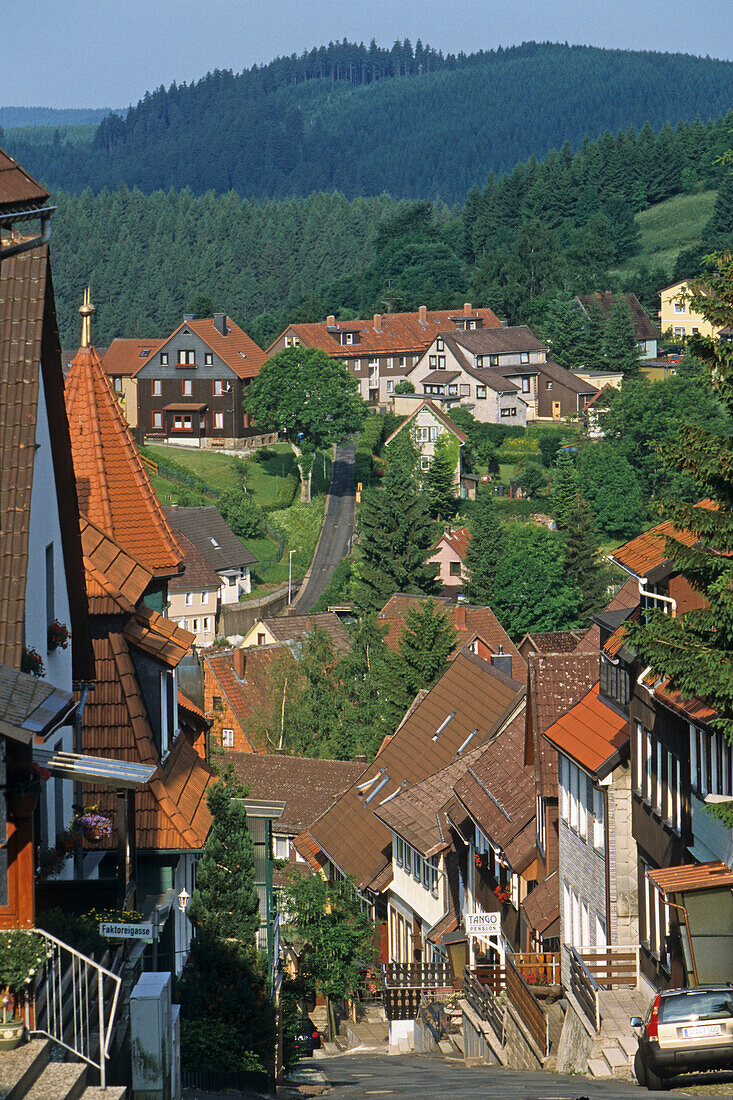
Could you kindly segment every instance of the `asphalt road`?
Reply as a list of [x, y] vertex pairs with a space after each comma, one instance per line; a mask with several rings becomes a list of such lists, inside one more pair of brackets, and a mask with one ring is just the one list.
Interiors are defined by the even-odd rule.
[[355, 1054], [316, 1061], [315, 1066], [324, 1073], [333, 1089], [326, 1094], [330, 1098], [348, 1100], [376, 1097], [413, 1098], [417, 1100], [473, 1100], [478, 1097], [505, 1100], [630, 1100], [641, 1100], [646, 1095], [655, 1095], [630, 1082], [598, 1082], [582, 1077], [516, 1070], [489, 1066], [466, 1068], [461, 1060], [428, 1055], [389, 1056], [382, 1054]]
[[329, 503], [321, 538], [314, 557], [309, 578], [297, 601], [296, 613], [301, 614], [309, 611], [326, 588], [337, 565], [348, 553], [354, 527], [355, 505], [353, 474], [356, 444], [337, 446], [333, 464]]

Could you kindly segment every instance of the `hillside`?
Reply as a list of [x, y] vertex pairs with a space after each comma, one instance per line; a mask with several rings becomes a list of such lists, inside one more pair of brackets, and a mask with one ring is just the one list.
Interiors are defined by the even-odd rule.
[[38, 107], [10, 107], [0, 107], [0, 127], [7, 129], [22, 127], [59, 127], [85, 125], [97, 126], [110, 112], [110, 108], [71, 108], [65, 109]]
[[644, 263], [650, 268], [662, 268], [671, 275], [679, 253], [699, 243], [705, 226], [711, 216], [717, 192], [710, 190], [691, 195], [677, 195], [637, 214], [635, 220], [640, 232], [640, 245], [638, 254], [617, 269], [622, 275], [638, 269]]
[[405, 42], [389, 51], [343, 43], [239, 74], [216, 71], [198, 82], [150, 92], [123, 119], [115, 114], [102, 122], [91, 146], [83, 142], [29, 143], [6, 133], [7, 148], [34, 174], [53, 187], [68, 190], [115, 188], [120, 182], [147, 192], [188, 187], [195, 193], [236, 191], [244, 197], [277, 198], [337, 188], [347, 196], [390, 194], [394, 196], [461, 200], [473, 184], [483, 183], [490, 169], [501, 175], [529, 157], [541, 158], [567, 141], [577, 149], [586, 137], [649, 123], [654, 130], [683, 119], [710, 119], [722, 115], [733, 101], [733, 63], [677, 55], [531, 43], [509, 49], [448, 57]]

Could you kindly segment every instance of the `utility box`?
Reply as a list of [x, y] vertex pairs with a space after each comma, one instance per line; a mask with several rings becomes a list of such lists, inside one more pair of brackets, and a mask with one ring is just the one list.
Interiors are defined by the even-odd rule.
[[171, 1094], [172, 1100], [181, 1100], [181, 1072], [180, 1068], [181, 1046], [181, 1005], [172, 1005], [172, 1039], [171, 1062]]
[[130, 1000], [132, 1085], [134, 1100], [174, 1100], [172, 1090], [172, 1056], [173, 1050], [171, 984], [172, 980], [170, 972], [152, 972], [142, 974], [132, 992]]

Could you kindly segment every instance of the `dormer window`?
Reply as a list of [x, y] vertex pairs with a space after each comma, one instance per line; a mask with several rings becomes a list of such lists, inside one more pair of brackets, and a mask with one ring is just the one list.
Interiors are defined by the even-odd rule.
[[499, 354], [492, 354], [488, 356], [488, 364], [490, 368], [494, 368], [499, 366]]
[[602, 655], [600, 665], [600, 673], [599, 692], [618, 707], [624, 711], [628, 710], [630, 699], [630, 681], [629, 674], [624, 665], [620, 663], [614, 664]]
[[444, 351], [444, 340], [442, 336], [438, 336], [436, 340], [436, 347], [437, 351]]
[[353, 344], [353, 334], [354, 333], [350, 332], [343, 333], [342, 344], [349, 345]]
[[196, 366], [195, 349], [179, 349], [178, 354], [178, 366]]
[[483, 359], [484, 359], [483, 355], [477, 355], [476, 358], [476, 367], [478, 368], [482, 368], [483, 366]]
[[523, 364], [529, 364], [529, 352], [520, 352], [520, 362]]

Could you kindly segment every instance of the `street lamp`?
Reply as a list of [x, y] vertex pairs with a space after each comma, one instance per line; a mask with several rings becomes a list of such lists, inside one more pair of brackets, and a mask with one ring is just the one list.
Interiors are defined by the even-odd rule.
[[182, 913], [186, 911], [190, 899], [190, 895], [184, 886], [178, 896], [178, 905], [179, 909]]
[[289, 552], [289, 572], [288, 595], [288, 607], [291, 603], [292, 579], [292, 557], [296, 550], [292, 548]]

